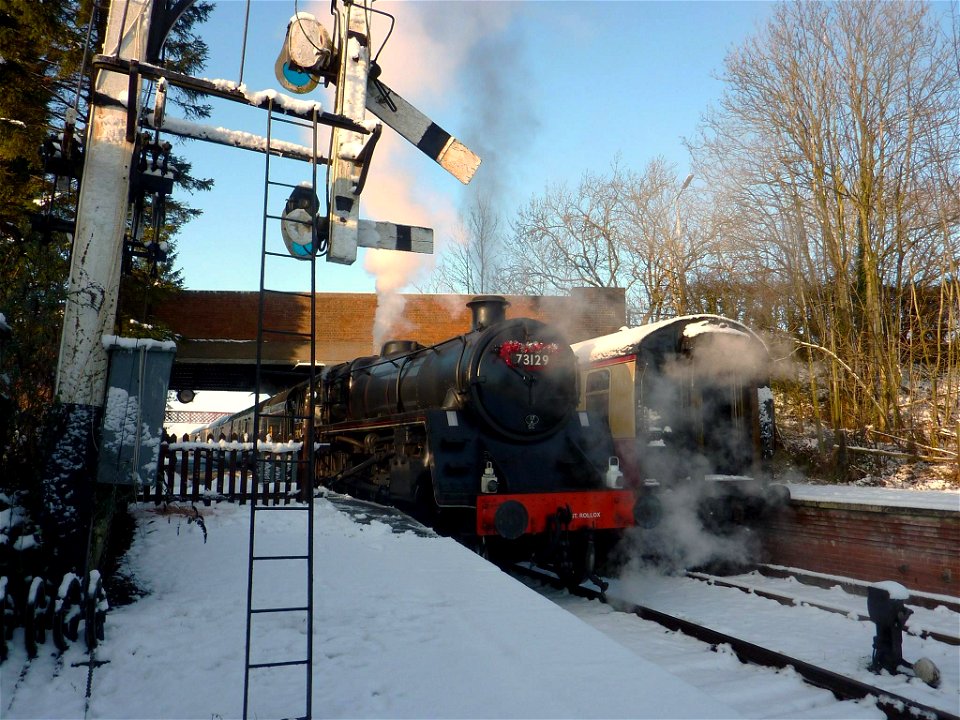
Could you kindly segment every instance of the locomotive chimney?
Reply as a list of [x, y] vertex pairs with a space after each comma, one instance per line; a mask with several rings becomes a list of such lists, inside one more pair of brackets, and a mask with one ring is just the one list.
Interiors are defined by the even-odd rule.
[[472, 310], [472, 331], [482, 330], [505, 319], [506, 315], [505, 309], [511, 304], [504, 297], [497, 295], [481, 295], [475, 297], [466, 304]]

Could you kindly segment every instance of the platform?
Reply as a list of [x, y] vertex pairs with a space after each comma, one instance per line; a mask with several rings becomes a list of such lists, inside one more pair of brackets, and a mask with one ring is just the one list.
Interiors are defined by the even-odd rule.
[[894, 580], [915, 591], [960, 596], [960, 493], [944, 491], [917, 491], [837, 485], [799, 485], [789, 485], [791, 499], [789, 507], [779, 514], [767, 519], [762, 528], [766, 558], [769, 563], [872, 582]]
[[[315, 505], [313, 712], [316, 717], [379, 718], [737, 718], [738, 712], [604, 635], [454, 541], [411, 526], [408, 518], [391, 519], [389, 510], [322, 498]], [[249, 507], [223, 502], [198, 508], [204, 521], [202, 534], [189, 504], [162, 506], [139, 504], [134, 511], [138, 529], [121, 571], [139, 580], [148, 594], [130, 605], [110, 609], [98, 658], [88, 709], [83, 708], [87, 668], [74, 665], [86, 659], [78, 643], [58, 662], [45, 650], [18, 682], [25, 655], [21, 645], [3, 666], [4, 718], [236, 718], [242, 715]], [[303, 692], [293, 681], [303, 673], [299, 668], [252, 694], [250, 717], [283, 717], [303, 706]], [[258, 513], [270, 526], [257, 526], [258, 552], [290, 549], [306, 537], [306, 513]], [[294, 602], [296, 589], [281, 580], [271, 565], [264, 583]], [[302, 653], [302, 636], [287, 647], [286, 654]]]

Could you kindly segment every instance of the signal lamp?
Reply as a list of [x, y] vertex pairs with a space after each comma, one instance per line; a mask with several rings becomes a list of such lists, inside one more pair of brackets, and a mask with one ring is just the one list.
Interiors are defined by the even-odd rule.
[[319, 201], [312, 187], [308, 185], [301, 185], [294, 188], [286, 202], [281, 223], [281, 234], [289, 253], [299, 259], [308, 260], [318, 251], [316, 217], [319, 210]]
[[311, 13], [300, 12], [290, 19], [281, 49], [275, 64], [275, 74], [281, 85], [289, 91], [298, 94], [305, 94], [316, 88], [318, 83], [332, 63], [333, 55], [333, 43], [327, 30]]

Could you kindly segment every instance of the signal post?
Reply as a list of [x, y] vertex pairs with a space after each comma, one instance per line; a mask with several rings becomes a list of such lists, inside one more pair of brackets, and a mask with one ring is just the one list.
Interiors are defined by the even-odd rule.
[[[42, 487], [45, 546], [51, 549], [53, 567], [63, 571], [85, 569], [99, 434], [105, 398], [108, 360], [102, 337], [113, 334], [116, 320], [123, 238], [127, 220], [129, 185], [135, 135], [129, 130], [127, 103], [138, 103], [140, 82], [118, 73], [99, 72], [95, 78], [86, 143], [84, 169], [81, 183], [56, 380], [57, 403], [50, 426], [54, 446], [45, 469]], [[146, 53], [152, 13], [152, 0], [131, 0], [110, 3], [104, 53], [139, 61]]]

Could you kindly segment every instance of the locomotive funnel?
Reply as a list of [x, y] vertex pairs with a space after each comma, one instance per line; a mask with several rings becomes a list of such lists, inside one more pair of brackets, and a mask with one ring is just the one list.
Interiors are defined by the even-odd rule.
[[497, 295], [481, 295], [475, 297], [466, 304], [472, 310], [472, 331], [481, 330], [504, 320], [506, 316], [506, 308], [511, 304], [504, 297]]

